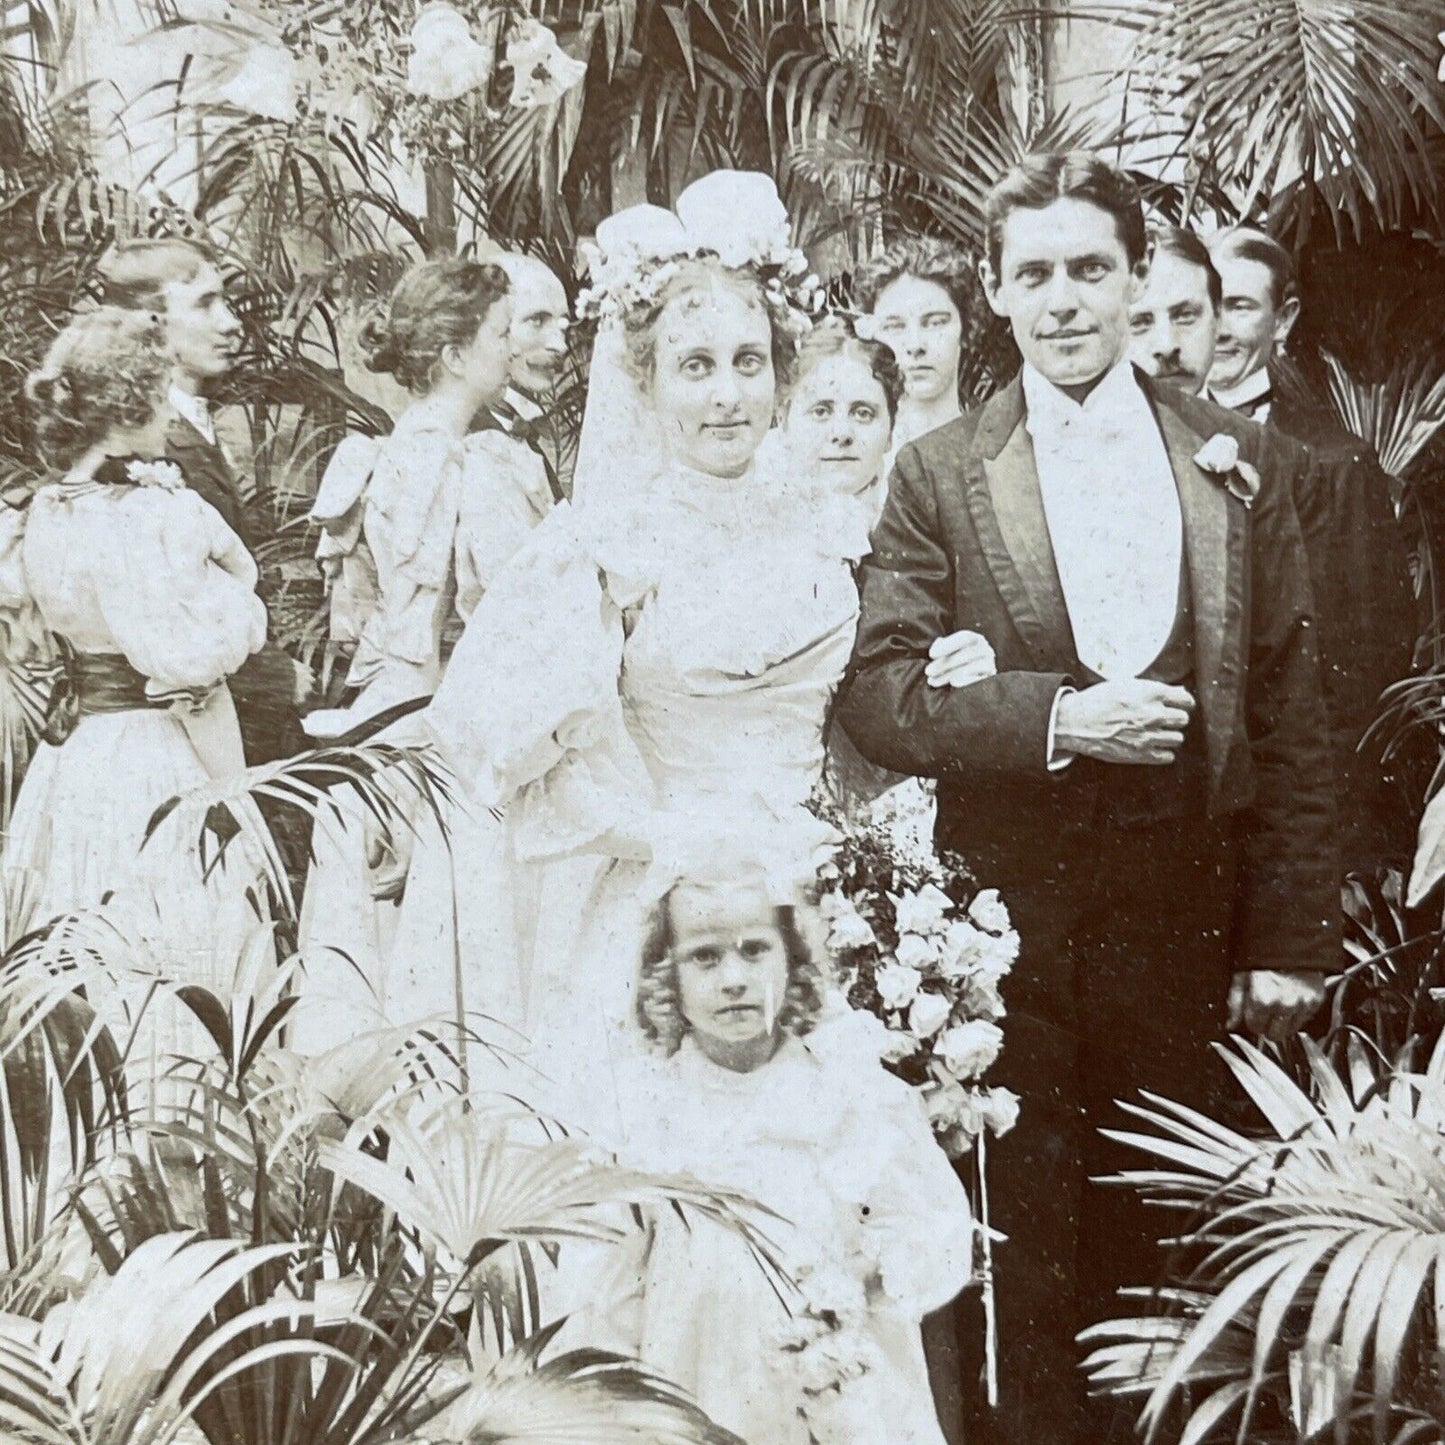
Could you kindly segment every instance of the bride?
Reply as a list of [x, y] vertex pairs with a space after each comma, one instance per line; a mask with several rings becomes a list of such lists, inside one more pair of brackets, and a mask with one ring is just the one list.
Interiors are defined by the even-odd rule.
[[510, 1023], [536, 1042], [538, 1060], [584, 1060], [595, 1071], [618, 1045], [641, 924], [638, 884], [652, 848], [655, 809], [706, 813], [717, 799], [751, 794], [777, 815], [801, 809], [821, 772], [825, 711], [850, 653], [858, 603], [849, 564], [866, 546], [865, 529], [811, 503], [807, 490], [756, 460], [793, 362], [800, 321], [775, 277], [790, 253], [785, 213], [767, 176], [716, 172], [687, 188], [674, 214], [643, 206], [620, 214], [599, 227], [594, 299], [602, 312], [571, 508], [560, 508], [538, 530], [475, 610], [428, 712], [430, 730], [477, 802], [504, 812], [512, 898], [532, 900], [519, 914], [518, 977], [492, 979], [480, 999], [516, 999]]

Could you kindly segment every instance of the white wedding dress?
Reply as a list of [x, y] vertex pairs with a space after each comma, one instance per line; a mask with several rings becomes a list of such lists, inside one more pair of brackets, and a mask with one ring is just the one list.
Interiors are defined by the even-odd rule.
[[662, 476], [639, 478], [629, 505], [557, 509], [476, 609], [427, 716], [432, 732], [479, 808], [490, 803], [503, 813], [505, 879], [466, 876], [461, 885], [497, 899], [519, 932], [516, 950], [468, 965], [479, 982], [476, 1007], [533, 1040], [533, 1061], [560, 1084], [605, 1076], [610, 1055], [632, 1049], [619, 1026], [628, 1012], [644, 904], [641, 890], [662, 814], [684, 821], [749, 798], [781, 816], [801, 811], [821, 772], [826, 711], [851, 651], [858, 602], [849, 564], [868, 544], [859, 513], [792, 490], [773, 473], [725, 480], [673, 466]]

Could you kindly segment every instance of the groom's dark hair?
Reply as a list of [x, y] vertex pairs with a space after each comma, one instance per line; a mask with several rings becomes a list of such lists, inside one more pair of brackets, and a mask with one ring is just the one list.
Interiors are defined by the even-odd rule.
[[1088, 151], [1076, 151], [1032, 154], [1009, 171], [991, 190], [985, 202], [984, 217], [988, 260], [995, 272], [999, 271], [1005, 221], [1017, 209], [1040, 210], [1063, 198], [1084, 201], [1112, 216], [1130, 265], [1137, 265], [1146, 257], [1147, 241], [1143, 208], [1138, 187], [1129, 176]]

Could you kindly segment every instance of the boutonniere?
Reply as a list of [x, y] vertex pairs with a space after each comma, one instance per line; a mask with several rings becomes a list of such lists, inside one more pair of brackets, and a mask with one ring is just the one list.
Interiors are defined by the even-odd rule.
[[184, 487], [184, 478], [179, 468], [175, 463], [163, 460], [132, 460], [126, 467], [127, 480], [144, 487], [155, 487], [170, 491], [178, 491]]
[[1251, 507], [1260, 490], [1261, 478], [1259, 471], [1250, 463], [1241, 459], [1239, 443], [1235, 438], [1225, 433], [1217, 433], [1208, 440], [1192, 458], [1196, 466], [1218, 479], [1228, 492], [1242, 502], [1246, 508]]

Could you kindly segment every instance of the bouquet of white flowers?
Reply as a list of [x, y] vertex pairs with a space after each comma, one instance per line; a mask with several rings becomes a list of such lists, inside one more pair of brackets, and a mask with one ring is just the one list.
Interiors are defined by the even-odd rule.
[[808, 1424], [812, 1445], [843, 1445], [857, 1437], [851, 1423], [858, 1408], [857, 1386], [880, 1362], [875, 1348], [863, 1327], [868, 1307], [864, 1285], [839, 1266], [796, 1264], [791, 1271], [799, 1293], [790, 1319], [775, 1332], [776, 1364], [797, 1394], [799, 1412]]
[[1001, 1136], [1017, 1121], [1019, 1100], [1011, 1091], [979, 1082], [1003, 1047], [1001, 984], [1018, 957], [1019, 939], [997, 890], [979, 889], [960, 859], [939, 858], [931, 842], [933, 798], [916, 780], [889, 791], [859, 820], [839, 825], [845, 839], [832, 862], [823, 869], [820, 908], [828, 927], [828, 942], [848, 1004], [883, 1026], [872, 1025], [880, 1058], [891, 1071], [923, 1092], [935, 1131], [951, 1158], [966, 1155], [983, 1129]]

